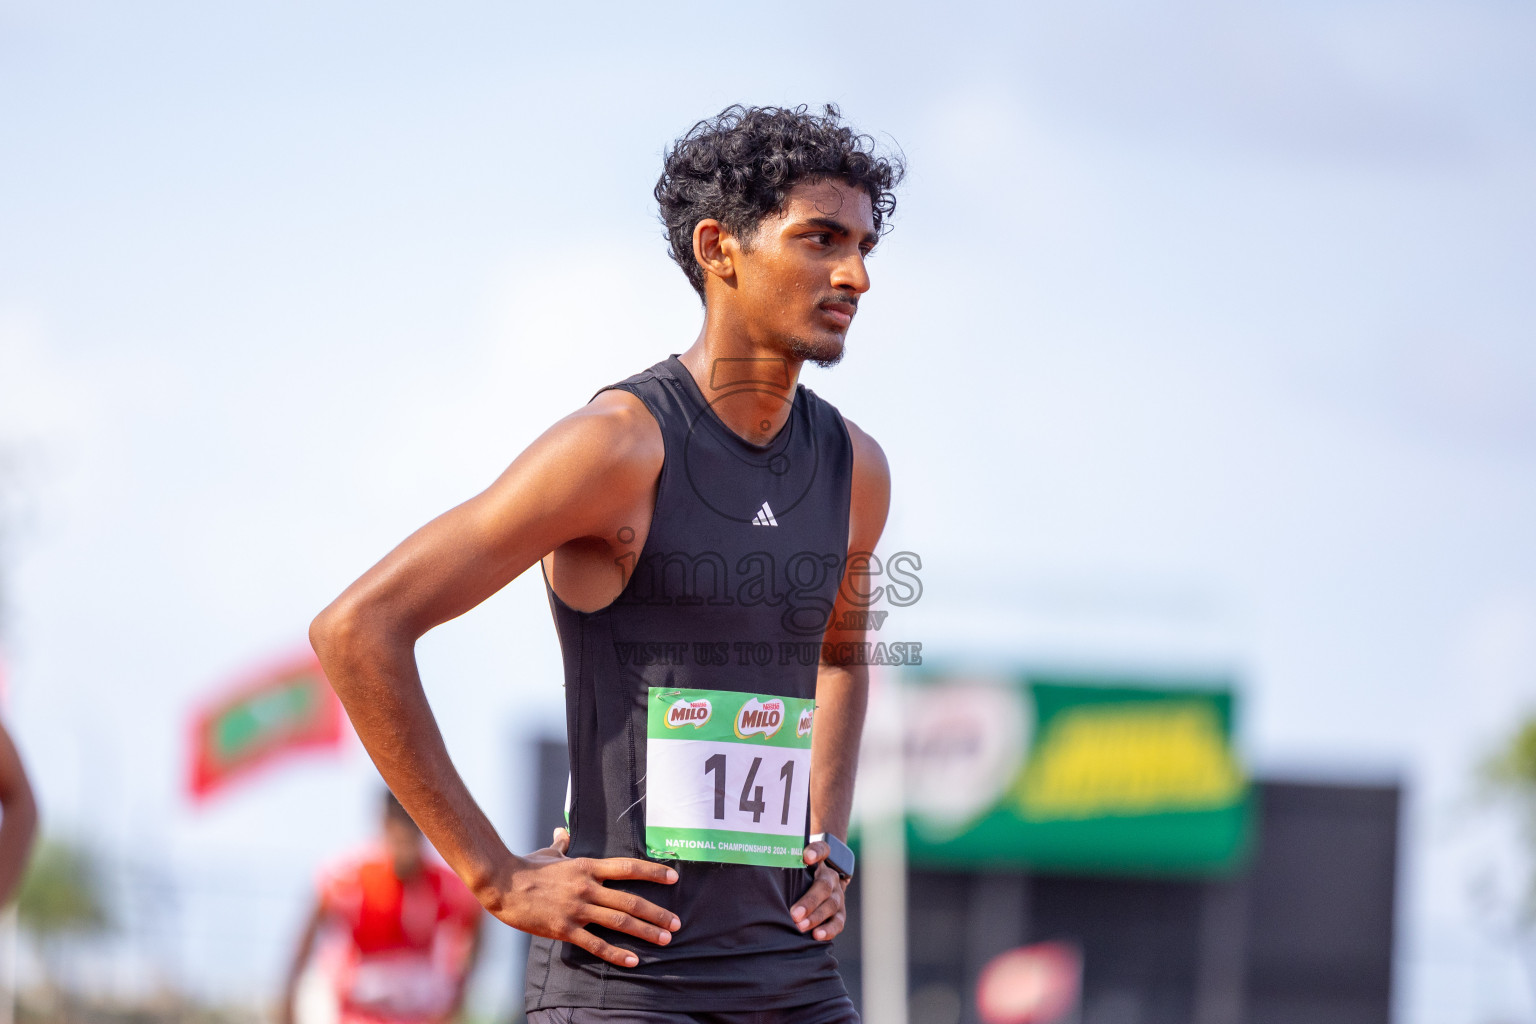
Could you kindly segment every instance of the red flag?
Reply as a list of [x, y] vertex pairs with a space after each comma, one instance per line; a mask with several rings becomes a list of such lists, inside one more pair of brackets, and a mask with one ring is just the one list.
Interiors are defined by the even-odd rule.
[[191, 797], [200, 801], [235, 781], [296, 751], [339, 748], [343, 735], [343, 711], [312, 651], [264, 667], [239, 681], [223, 695], [195, 712], [191, 729], [189, 789]]

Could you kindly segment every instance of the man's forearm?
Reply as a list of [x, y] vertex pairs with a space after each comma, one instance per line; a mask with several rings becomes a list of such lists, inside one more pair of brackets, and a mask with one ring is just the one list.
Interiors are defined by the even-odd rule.
[[453, 998], [447, 1016], [449, 1020], [456, 1019], [462, 1012], [470, 980], [479, 960], [482, 943], [482, 934], [478, 922], [468, 938], [469, 945], [456, 981]]
[[818, 672], [812, 745], [811, 808], [811, 833], [826, 832], [846, 840], [848, 833], [860, 744], [868, 696], [868, 668], [864, 665], [834, 665], [822, 664]]
[[636, 967], [639, 955], [598, 936], [585, 926], [598, 921], [620, 933], [661, 945], [682, 925], [676, 915], [637, 895], [605, 886], [608, 881], [633, 879], [662, 884], [676, 883], [677, 871], [665, 865], [633, 858], [568, 858], [559, 842], [521, 858], [511, 853], [472, 797], [451, 762], [421, 686], [414, 655], [416, 632], [396, 626], [389, 616], [360, 608], [344, 594], [311, 626], [311, 640], [330, 681], [382, 777], [425, 834], [486, 910], [507, 924], [530, 933], [571, 943], [616, 966]]
[[329, 609], [317, 619], [310, 633], [316, 652], [359, 737], [385, 781], [439, 853], [480, 899], [496, 898], [495, 877], [513, 856], [454, 768], [422, 687], [412, 644], [394, 637], [347, 614]]
[[295, 1016], [295, 1005], [299, 983], [312, 955], [317, 936], [325, 917], [323, 905], [317, 903], [311, 911], [291, 961], [282, 992], [278, 1017], [280, 1024], [291, 1024]]

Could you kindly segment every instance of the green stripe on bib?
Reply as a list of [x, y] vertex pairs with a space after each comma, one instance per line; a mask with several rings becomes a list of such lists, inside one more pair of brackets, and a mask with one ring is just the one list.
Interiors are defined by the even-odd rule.
[[652, 856], [661, 859], [703, 860], [719, 863], [746, 864], [785, 868], [804, 867], [803, 853], [805, 845], [803, 836], [768, 836], [747, 832], [676, 828], [647, 829], [647, 843]]
[[814, 698], [791, 698], [727, 691], [652, 687], [649, 691], [647, 735], [651, 740], [682, 739], [711, 740], [790, 748], [810, 748]]

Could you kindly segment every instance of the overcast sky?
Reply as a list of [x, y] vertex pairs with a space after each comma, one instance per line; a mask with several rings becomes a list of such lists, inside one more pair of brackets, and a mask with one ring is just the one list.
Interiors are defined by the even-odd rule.
[[[1536, 1020], [1529, 984], [1476, 890], [1515, 894], [1524, 880], [1509, 828], [1469, 803], [1473, 764], [1536, 700], [1536, 189], [1536, 11], [1510, 2], [1306, 3], [1257, 12], [1218, 5], [754, 6], [99, 2], [0, 0], [0, 438], [25, 497], [7, 565], [10, 722], [38, 779], [48, 824], [186, 881], [167, 943], [181, 977], [225, 996], [274, 989], [316, 864], [367, 835], [375, 782], [362, 750], [281, 770], [200, 812], [182, 802], [180, 773], [189, 708], [253, 662], [300, 646], [311, 615], [404, 534], [484, 486], [545, 425], [607, 384], [691, 343], [699, 305], [665, 252], [650, 193], [667, 142], [728, 103], [839, 102], [850, 119], [904, 152], [912, 169], [842, 366], [804, 379], [885, 444], [895, 482], [887, 549], [920, 552], [926, 593], [885, 627], [939, 659], [1229, 670], [1241, 682], [1244, 749], [1261, 773], [1404, 781], [1409, 790], [1400, 952], [1401, 1019], [1411, 1024]], [[536, 574], [422, 642], [428, 690], [464, 776], [510, 837], [526, 828], [520, 739], [561, 724], [558, 651]]]

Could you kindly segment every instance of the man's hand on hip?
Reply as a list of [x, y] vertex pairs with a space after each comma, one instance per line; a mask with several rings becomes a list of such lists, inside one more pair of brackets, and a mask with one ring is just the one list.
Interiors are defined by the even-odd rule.
[[493, 896], [481, 899], [491, 913], [505, 923], [529, 933], [571, 943], [616, 966], [634, 967], [640, 962], [635, 953], [604, 941], [585, 927], [594, 924], [663, 946], [681, 925], [675, 914], [632, 894], [609, 888], [603, 883], [614, 880], [640, 880], [672, 885], [678, 878], [676, 871], [662, 864], [631, 858], [567, 858], [570, 837], [564, 828], [555, 830], [552, 845], [519, 859]]
[[808, 866], [815, 865], [815, 877], [812, 885], [791, 908], [791, 915], [801, 933], [813, 929], [812, 937], [818, 940], [830, 941], [843, 931], [846, 923], [846, 894], [847, 882], [825, 862], [829, 849], [825, 842], [818, 841], [808, 844], [802, 856]]

